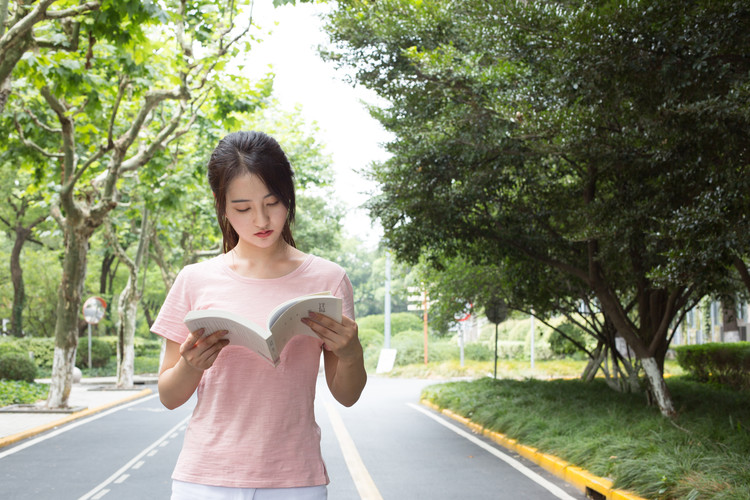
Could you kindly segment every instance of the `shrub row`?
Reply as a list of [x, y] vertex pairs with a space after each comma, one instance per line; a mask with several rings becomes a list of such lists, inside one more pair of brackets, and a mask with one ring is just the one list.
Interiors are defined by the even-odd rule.
[[676, 357], [679, 365], [698, 381], [718, 383], [737, 389], [750, 390], [750, 342], [739, 342], [737, 343], [712, 343], [682, 346], [675, 347]]
[[[21, 354], [32, 359], [38, 368], [52, 369], [54, 354], [54, 338], [21, 338], [5, 337], [0, 339], [0, 356], [9, 353]], [[92, 367], [104, 367], [117, 352], [117, 336], [103, 336], [101, 337], [92, 337]], [[162, 343], [157, 339], [147, 339], [135, 337], [135, 357], [153, 356], [158, 358]], [[75, 364], [80, 367], [88, 366], [88, 341], [87, 337], [80, 337]]]

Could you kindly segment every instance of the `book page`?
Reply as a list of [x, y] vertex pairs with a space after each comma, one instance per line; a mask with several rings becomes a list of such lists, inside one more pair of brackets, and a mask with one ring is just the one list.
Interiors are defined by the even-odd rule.
[[241, 316], [228, 311], [210, 309], [190, 311], [185, 318], [185, 322], [191, 332], [203, 328], [206, 336], [216, 331], [227, 330], [228, 334], [223, 337], [228, 339], [231, 345], [241, 345], [254, 351], [275, 364], [276, 360], [272, 359], [267, 340], [270, 336], [270, 332], [249, 320]]
[[339, 322], [342, 320], [342, 299], [331, 295], [313, 295], [302, 297], [297, 300], [282, 304], [271, 316], [269, 323], [276, 345], [280, 352], [289, 340], [294, 336], [299, 334], [319, 338], [309, 327], [301, 322], [302, 318], [308, 317], [310, 311], [326, 315]]

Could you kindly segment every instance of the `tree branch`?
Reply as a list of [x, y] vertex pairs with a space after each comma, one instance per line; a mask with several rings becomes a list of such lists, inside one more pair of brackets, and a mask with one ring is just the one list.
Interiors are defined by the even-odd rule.
[[104, 223], [105, 229], [105, 237], [114, 253], [117, 257], [129, 270], [132, 275], [135, 271], [135, 264], [120, 245], [113, 227], [110, 218], [106, 218]]
[[55, 11], [46, 11], [46, 17], [50, 19], [59, 19], [77, 16], [78, 15], [100, 9], [100, 1], [91, 1], [66, 9]]
[[57, 0], [40, 0], [39, 4], [11, 27], [4, 35], [0, 36], [0, 52], [4, 52], [12, 43], [15, 40], [24, 36], [32, 30], [35, 24], [44, 19], [47, 7]]
[[58, 134], [62, 132], [62, 128], [53, 128], [43, 123], [31, 110], [26, 107], [22, 108], [26, 114], [30, 116], [32, 120], [37, 126], [50, 133]]
[[[24, 134], [21, 126], [17, 119], [17, 117], [14, 113], [13, 121], [16, 129], [23, 144], [37, 151], [46, 157], [50, 158], [59, 159], [63, 159], [65, 155], [58, 153], [53, 153], [46, 150], [37, 144], [33, 141], [26, 138]], [[61, 130], [57, 131], [61, 133]]]

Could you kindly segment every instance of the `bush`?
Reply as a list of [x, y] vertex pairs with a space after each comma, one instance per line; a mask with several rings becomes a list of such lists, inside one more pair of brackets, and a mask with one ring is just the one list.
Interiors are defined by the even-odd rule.
[[[108, 362], [115, 352], [111, 346], [111, 341], [97, 337], [92, 337], [91, 362], [92, 367], [99, 368], [106, 366]], [[80, 367], [88, 366], [88, 338], [82, 338], [76, 353], [76, 365]]]
[[[393, 336], [392, 341], [392, 347], [397, 350], [395, 365], [400, 366], [424, 362], [424, 335], [423, 331], [415, 331], [405, 331]], [[455, 341], [448, 339], [437, 339], [434, 337], [428, 337], [428, 362], [439, 362], [457, 358], [459, 354], [459, 349]]]
[[36, 377], [37, 371], [37, 365], [29, 358], [28, 354], [9, 353], [0, 356], [0, 379], [23, 381], [32, 383]]
[[489, 361], [494, 360], [494, 350], [492, 350], [486, 345], [482, 343], [478, 342], [474, 342], [468, 343], [464, 346], [464, 353], [466, 358], [469, 359], [479, 361]]
[[[391, 314], [391, 331], [394, 336], [402, 332], [409, 331], [418, 331], [423, 329], [423, 319], [418, 315], [408, 312], [402, 312]], [[362, 317], [357, 320], [360, 330], [373, 329], [380, 332], [381, 337], [384, 333], [384, 328], [385, 322], [383, 314]]]
[[28, 351], [32, 353], [34, 362], [38, 368], [52, 368], [54, 358], [55, 338], [28, 338], [22, 340], [22, 345], [25, 345]]
[[710, 343], [698, 345], [679, 346], [675, 348], [678, 364], [689, 373], [692, 378], [702, 382], [713, 382], [729, 386], [735, 389], [750, 389], [750, 342], [740, 342], [736, 343]]
[[384, 333], [377, 330], [369, 328], [365, 329], [360, 328], [358, 333], [360, 342], [365, 350], [369, 346], [373, 346], [382, 347], [384, 342]]
[[[560, 356], [569, 356], [580, 352], [579, 348], [555, 329], [550, 335], [549, 339], [550, 349], [553, 354]], [[569, 322], [565, 322], [560, 325], [557, 328], [570, 338], [582, 345], [586, 346], [586, 333], [575, 325]]]
[[0, 341], [0, 357], [11, 354], [17, 354], [24, 355], [28, 357], [29, 353], [20, 343], [9, 340]]

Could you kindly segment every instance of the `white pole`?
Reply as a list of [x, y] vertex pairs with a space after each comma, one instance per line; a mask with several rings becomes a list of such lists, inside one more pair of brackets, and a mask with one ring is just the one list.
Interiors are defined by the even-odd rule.
[[460, 354], [460, 367], [463, 368], [465, 363], [464, 358], [465, 360], [464, 351], [464, 340], [465, 342], [464, 333], [464, 329], [463, 322], [459, 324], [459, 332]]
[[88, 323], [88, 367], [90, 371], [92, 367], [92, 328], [91, 323]]
[[384, 316], [384, 349], [390, 349], [391, 331], [391, 298], [390, 294], [391, 282], [391, 266], [390, 251], [386, 250], [386, 267], [385, 272], [386, 276], [385, 283]]

